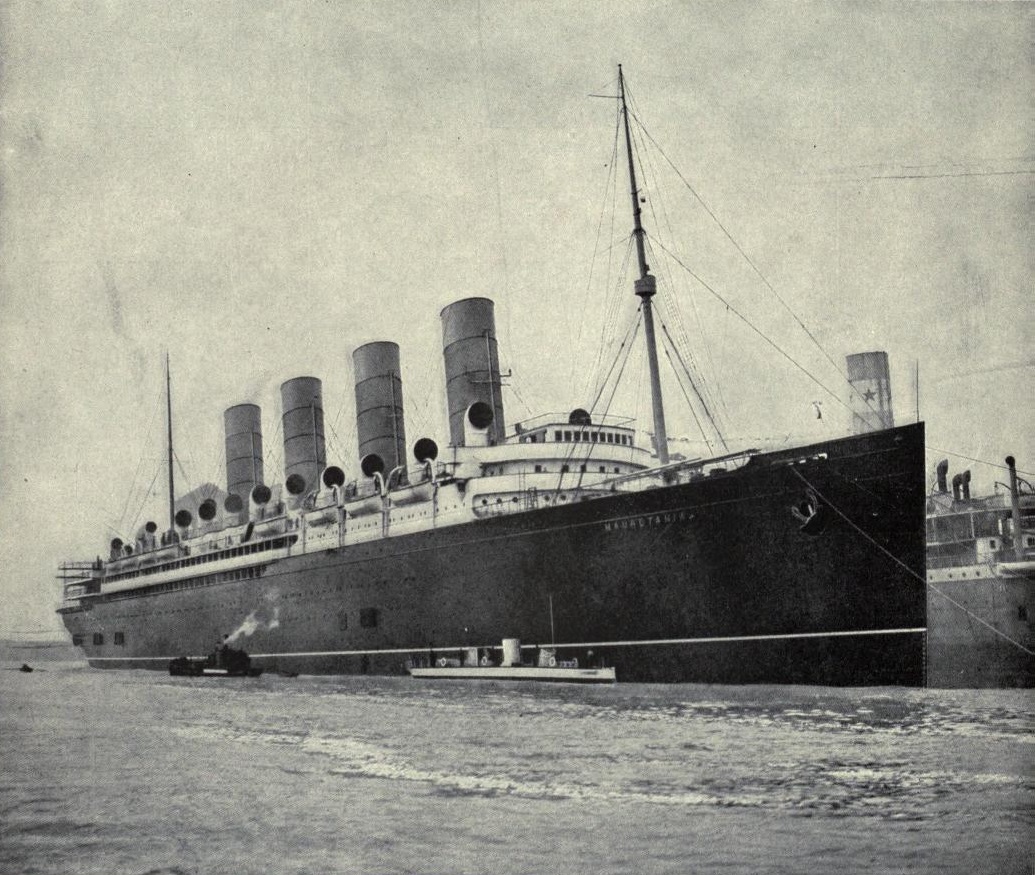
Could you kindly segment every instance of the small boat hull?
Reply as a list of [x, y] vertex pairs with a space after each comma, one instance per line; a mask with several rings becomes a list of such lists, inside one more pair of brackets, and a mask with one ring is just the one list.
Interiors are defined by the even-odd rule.
[[228, 648], [224, 649], [204, 658], [179, 657], [171, 661], [168, 668], [170, 676], [209, 677], [224, 678], [259, 677], [264, 669], [251, 666], [251, 660], [245, 652]]
[[592, 684], [609, 684], [617, 681], [614, 667], [596, 668], [545, 667], [527, 666], [443, 666], [432, 667], [413, 667], [408, 669], [411, 676], [420, 679], [479, 680], [508, 680], [542, 682]]

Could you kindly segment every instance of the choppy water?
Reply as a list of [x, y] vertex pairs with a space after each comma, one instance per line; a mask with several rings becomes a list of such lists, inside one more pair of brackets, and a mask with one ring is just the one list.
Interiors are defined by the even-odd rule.
[[1025, 691], [846, 690], [821, 688], [617, 685], [613, 688], [429, 682], [378, 678], [263, 678], [225, 681], [49, 665], [46, 672], [0, 671], [0, 873], [418, 873], [889, 872], [1032, 873], [1035, 839], [1035, 696]]

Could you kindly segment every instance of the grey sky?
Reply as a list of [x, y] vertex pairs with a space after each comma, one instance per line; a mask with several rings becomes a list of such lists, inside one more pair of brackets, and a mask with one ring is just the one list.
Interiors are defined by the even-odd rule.
[[[453, 299], [475, 294], [495, 298], [504, 369], [513, 368], [507, 420], [589, 404], [601, 334], [622, 335], [637, 304], [618, 271], [629, 223], [624, 168], [620, 169], [616, 225], [596, 237], [609, 171], [615, 106], [587, 95], [614, 92], [617, 62], [623, 62], [641, 122], [833, 359], [871, 348], [890, 352], [899, 421], [914, 415], [913, 365], [917, 362], [932, 465], [944, 450], [995, 462], [1011, 451], [1025, 470], [1035, 470], [1031, 416], [1032, 350], [1033, 6], [1029, 4], [660, 3], [74, 4], [13, 2], [3, 5], [0, 442], [1, 630], [56, 629], [54, 568], [60, 560], [95, 556], [117, 528], [162, 515], [160, 474], [152, 501], [144, 497], [162, 457], [162, 357], [171, 351], [181, 489], [222, 480], [222, 409], [245, 400], [262, 404], [271, 478], [278, 472], [279, 382], [302, 373], [323, 378], [330, 457], [350, 470], [355, 463], [350, 351], [367, 340], [394, 339], [401, 344], [408, 436], [445, 439], [438, 311]], [[691, 347], [716, 396], [727, 432], [738, 445], [828, 435], [844, 429], [847, 414], [655, 248], [669, 323], [677, 306]], [[648, 178], [648, 230], [836, 393], [846, 391], [836, 372], [655, 152], [658, 192]], [[695, 436], [674, 383], [666, 386], [675, 435]], [[628, 390], [611, 409], [647, 418], [642, 394]], [[971, 464], [980, 491], [1003, 477], [999, 470]], [[593, 248], [614, 242], [610, 274], [602, 254], [590, 275]]]

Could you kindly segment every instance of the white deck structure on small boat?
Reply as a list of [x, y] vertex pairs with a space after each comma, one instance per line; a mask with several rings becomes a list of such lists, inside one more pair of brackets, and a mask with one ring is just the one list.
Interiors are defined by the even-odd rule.
[[459, 666], [436, 666], [432, 667], [410, 667], [409, 672], [414, 678], [429, 679], [473, 680], [514, 680], [544, 682], [583, 683], [616, 683], [616, 675], [614, 667], [596, 668], [585, 668], [522, 666], [475, 666], [471, 667]]
[[423, 679], [478, 680], [510, 680], [571, 683], [615, 683], [617, 679], [614, 667], [580, 667], [577, 659], [567, 660], [557, 660], [555, 648], [539, 648], [537, 665], [523, 664], [521, 658], [521, 642], [517, 639], [504, 639], [502, 643], [502, 658], [499, 665], [489, 660], [487, 649], [483, 654], [478, 647], [466, 648], [461, 658], [441, 657], [433, 661], [431, 665], [408, 665], [408, 671], [412, 677]]

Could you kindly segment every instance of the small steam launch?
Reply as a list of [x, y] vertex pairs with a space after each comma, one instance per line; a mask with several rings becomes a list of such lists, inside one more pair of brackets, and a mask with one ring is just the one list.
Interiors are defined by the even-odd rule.
[[225, 640], [222, 644], [217, 645], [213, 652], [204, 658], [178, 657], [170, 662], [168, 668], [170, 676], [208, 677], [225, 678], [258, 677], [263, 673], [262, 667], [252, 667], [251, 659], [245, 651], [231, 647]]
[[[924, 571], [924, 439], [922, 423], [898, 427], [860, 407], [856, 433], [774, 451], [749, 450], [705, 458], [669, 457], [651, 304], [660, 285], [648, 266], [623, 76], [619, 67], [619, 109], [624, 126], [638, 270], [632, 290], [647, 342], [654, 451], [640, 444], [633, 420], [576, 403], [571, 410], [507, 423], [493, 301], [477, 295], [452, 302], [440, 312], [448, 433], [444, 445], [423, 434], [410, 447], [402, 394], [402, 350], [392, 339], [372, 342], [353, 351], [357, 443], [354, 458], [328, 465], [321, 380], [310, 375], [287, 380], [281, 388], [284, 471], [264, 470], [262, 410], [250, 403], [225, 410], [226, 491], [212, 488], [175, 501], [169, 465], [170, 523], [164, 533], [151, 521], [133, 543], [112, 542], [107, 561], [66, 565], [62, 619], [93, 667], [165, 668], [175, 653], [208, 654], [214, 639], [247, 645], [252, 663], [302, 673], [400, 674], [427, 653], [497, 648], [500, 640], [552, 641], [553, 611], [565, 637], [550, 646], [559, 664], [592, 657], [628, 681], [746, 683], [921, 684], [924, 677], [925, 595], [912, 570]], [[855, 374], [860, 395], [882, 391], [876, 366], [865, 361]]]

